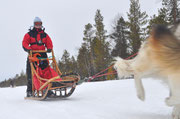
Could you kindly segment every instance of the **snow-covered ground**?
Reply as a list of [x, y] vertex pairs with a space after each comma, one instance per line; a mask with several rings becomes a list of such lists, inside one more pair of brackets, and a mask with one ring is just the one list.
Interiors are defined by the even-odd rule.
[[44, 101], [24, 100], [25, 92], [26, 87], [8, 88], [0, 88], [0, 119], [171, 119], [171, 114], [172, 108], [165, 106], [164, 100], [168, 95], [168, 89], [160, 81], [148, 79], [144, 79], [143, 82], [146, 92], [146, 100], [147, 101], [143, 102], [137, 99], [133, 80], [122, 80], [110, 81], [91, 83], [85, 83], [77, 87], [73, 95], [67, 99]]

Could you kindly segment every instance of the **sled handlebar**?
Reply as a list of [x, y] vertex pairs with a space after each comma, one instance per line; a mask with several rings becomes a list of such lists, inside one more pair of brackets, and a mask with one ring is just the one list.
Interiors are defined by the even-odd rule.
[[47, 51], [45, 50], [33, 50], [30, 52], [35, 53], [47, 53]]

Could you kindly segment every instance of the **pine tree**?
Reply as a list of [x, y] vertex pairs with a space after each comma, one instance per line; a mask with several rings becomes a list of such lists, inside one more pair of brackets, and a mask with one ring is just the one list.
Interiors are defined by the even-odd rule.
[[71, 72], [71, 68], [70, 55], [68, 51], [66, 50], [65, 49], [61, 59], [58, 63], [58, 65], [60, 69], [62, 72], [63, 73], [70, 73]]
[[93, 45], [94, 34], [95, 32], [92, 25], [89, 23], [86, 25], [85, 26], [84, 35], [83, 40], [85, 45], [83, 46], [86, 46], [87, 52], [86, 54], [89, 54], [88, 58], [89, 56], [88, 64], [90, 64], [90, 73], [91, 75], [95, 73], [96, 69], [94, 61], [95, 60], [93, 47], [92, 43]]
[[131, 46], [132, 50], [132, 52], [133, 54], [137, 52], [140, 47], [141, 43], [142, 40], [146, 38], [146, 33], [145, 29], [146, 29], [144, 25], [146, 25], [147, 21], [148, 14], [147, 16], [146, 12], [141, 12], [140, 7], [139, 0], [130, 0], [131, 4], [130, 2], [130, 9], [128, 15], [127, 13], [129, 21], [128, 22], [128, 26], [130, 31], [129, 36]]
[[107, 40], [106, 32], [107, 32], [104, 28], [103, 20], [103, 16], [101, 15], [100, 10], [98, 10], [96, 11], [95, 20], [95, 37], [92, 44], [93, 45], [94, 57], [95, 59], [94, 60], [96, 67], [96, 71], [98, 72], [103, 69], [108, 66], [110, 62], [110, 57], [111, 59], [110, 55], [109, 50], [110, 52], [109, 43], [105, 40]]
[[162, 7], [163, 5], [164, 9], [167, 9], [168, 19], [169, 23], [172, 24], [176, 22], [178, 18], [179, 20], [180, 16], [180, 12], [179, 5], [180, 0], [162, 0]]
[[77, 66], [77, 62], [74, 57], [73, 55], [70, 60], [71, 64], [71, 72], [73, 72], [77, 73], [78, 71]]
[[150, 29], [151, 31], [153, 25], [156, 24], [165, 24], [163, 25], [173, 24], [179, 17], [180, 19], [179, 15], [180, 17], [179, 11], [180, 13], [178, 6], [179, 8], [178, 4], [179, 0], [162, 0], [162, 9], [161, 7], [158, 11], [158, 15], [153, 15], [150, 20], [149, 23], [148, 27], [150, 32]]
[[123, 17], [120, 17], [116, 22], [114, 27], [113, 25], [113, 33], [110, 34], [110, 38], [114, 40], [115, 44], [115, 46], [112, 51], [111, 54], [113, 57], [117, 57], [118, 56], [122, 58], [126, 58], [129, 54], [128, 53], [128, 28], [126, 22], [125, 22]]
[[86, 25], [85, 26], [84, 34], [83, 41], [87, 44], [88, 48], [89, 49], [90, 49], [92, 45], [92, 41], [94, 37], [94, 32], [95, 32], [92, 25], [89, 23]]
[[82, 78], [89, 77], [91, 75], [90, 72], [90, 66], [89, 59], [89, 55], [87, 47], [85, 43], [84, 42], [79, 50], [78, 57], [77, 55], [77, 59], [78, 71], [79, 69], [78, 73], [80, 74]]
[[153, 25], [159, 24], [168, 25], [169, 24], [167, 14], [167, 9], [163, 8], [162, 8], [158, 10], [158, 15], [156, 16], [157, 15], [153, 15], [149, 21], [149, 25], [147, 27], [149, 31], [148, 30], [148, 34], [149, 34], [151, 30]]

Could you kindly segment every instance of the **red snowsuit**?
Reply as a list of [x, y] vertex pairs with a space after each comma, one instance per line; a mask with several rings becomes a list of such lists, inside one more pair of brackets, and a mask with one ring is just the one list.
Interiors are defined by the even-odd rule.
[[[36, 50], [43, 50], [48, 49], [52, 50], [53, 47], [52, 42], [50, 38], [43, 30], [34, 28], [27, 33], [26, 33], [23, 40], [22, 45], [25, 51]], [[59, 75], [47, 64], [47, 61], [43, 61], [42, 65], [39, 65], [38, 69], [40, 70], [37, 72], [40, 77], [44, 78], [49, 79], [53, 77], [54, 77]], [[27, 63], [27, 78], [28, 82], [27, 87], [27, 93], [28, 91], [32, 92], [32, 83], [31, 70], [29, 60], [28, 58]], [[37, 88], [37, 91], [40, 87], [40, 83], [37, 77], [34, 74], [34, 81], [33, 83], [36, 90]], [[47, 54], [45, 53], [40, 53], [42, 58], [47, 58]]]
[[44, 31], [40, 29], [40, 30], [34, 28], [34, 29], [29, 32], [25, 34], [22, 44], [25, 51], [32, 50], [45, 50], [45, 48], [50, 49], [54, 48], [53, 47], [51, 39]]

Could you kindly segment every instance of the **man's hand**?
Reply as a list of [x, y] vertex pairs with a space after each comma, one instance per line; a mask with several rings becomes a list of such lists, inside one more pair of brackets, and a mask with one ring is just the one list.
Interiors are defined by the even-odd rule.
[[52, 50], [53, 49], [47, 49], [47, 51], [49, 54]]
[[31, 50], [27, 50], [27, 51], [29, 54]]

